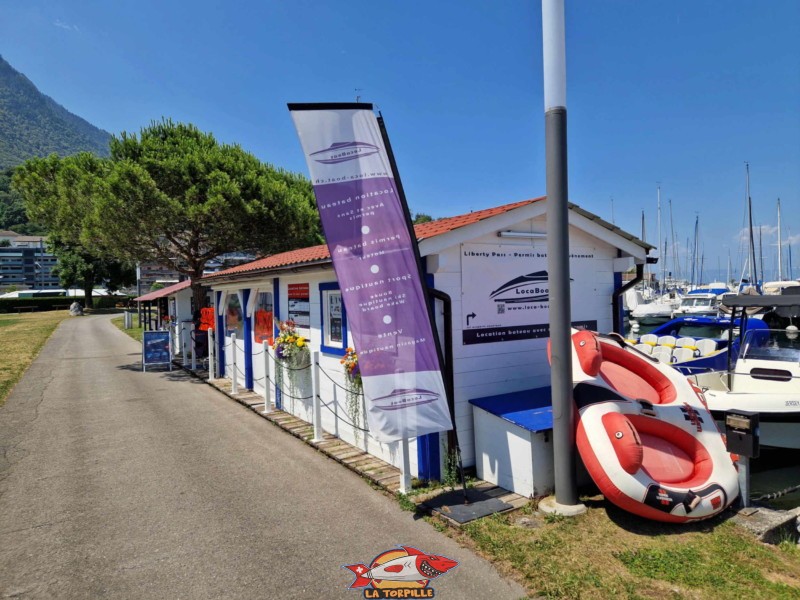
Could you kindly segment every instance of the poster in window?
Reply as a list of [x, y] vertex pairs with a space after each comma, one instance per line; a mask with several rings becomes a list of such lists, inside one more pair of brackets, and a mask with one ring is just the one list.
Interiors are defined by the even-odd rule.
[[242, 307], [240, 302], [238, 293], [229, 293], [227, 297], [226, 324], [226, 334], [229, 335], [235, 333], [240, 340], [243, 333]]
[[272, 293], [268, 292], [260, 292], [258, 297], [254, 313], [254, 342], [260, 344], [266, 341], [270, 345], [274, 344], [273, 311]]
[[343, 344], [342, 300], [340, 292], [328, 292], [327, 297], [328, 319], [328, 336], [330, 342], [339, 345]]
[[288, 319], [294, 322], [297, 329], [305, 329], [304, 335], [308, 335], [310, 327], [310, 287], [308, 283], [301, 284], [288, 284]]

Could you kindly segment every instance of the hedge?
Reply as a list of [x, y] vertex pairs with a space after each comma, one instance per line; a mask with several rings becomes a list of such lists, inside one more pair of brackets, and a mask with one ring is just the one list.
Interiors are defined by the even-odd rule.
[[[16, 298], [0, 298], [0, 312], [18, 312], [18, 307], [23, 307], [26, 311], [31, 309], [25, 307], [34, 307], [34, 311], [45, 311], [62, 309], [66, 310], [72, 303], [76, 299], [83, 305], [83, 298], [70, 298], [61, 296], [63, 297]], [[93, 308], [112, 308], [120, 304], [127, 305], [131, 297], [127, 296], [104, 296], [93, 298]]]

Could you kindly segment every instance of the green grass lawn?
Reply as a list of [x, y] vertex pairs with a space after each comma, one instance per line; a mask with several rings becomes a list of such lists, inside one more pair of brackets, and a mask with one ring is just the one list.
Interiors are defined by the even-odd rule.
[[142, 333], [145, 329], [142, 327], [137, 327], [137, 319], [134, 314], [132, 321], [133, 327], [127, 330], [124, 326], [124, 318], [123, 316], [112, 318], [111, 321], [115, 326], [136, 340], [142, 342]]
[[606, 504], [600, 496], [582, 500], [589, 506], [586, 515], [570, 518], [539, 514], [533, 504], [511, 515], [495, 515], [467, 524], [460, 533], [432, 520], [433, 524], [492, 561], [497, 567], [522, 583], [533, 597], [577, 599], [599, 599], [618, 598], [633, 599], [658, 598], [727, 599], [762, 598], [767, 599], [800, 598], [800, 552], [796, 544], [788, 540], [777, 546], [759, 543], [748, 533], [721, 517], [684, 526], [666, 525], [640, 519]]
[[61, 321], [70, 316], [67, 310], [37, 312], [20, 314], [6, 313], [0, 313], [0, 349], [2, 349], [2, 359], [0, 359], [0, 405], [3, 405], [11, 390], [37, 355], [46, 341]]

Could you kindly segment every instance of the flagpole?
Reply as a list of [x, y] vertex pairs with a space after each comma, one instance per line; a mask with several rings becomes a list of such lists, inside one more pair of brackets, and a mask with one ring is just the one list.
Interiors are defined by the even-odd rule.
[[564, 0], [542, 0], [543, 54], [544, 80], [547, 213], [547, 238], [551, 359], [551, 373], [555, 499], [548, 499], [541, 508], [547, 511], [565, 515], [577, 515], [586, 511], [586, 507], [578, 503], [575, 464], [576, 454], [574, 438], [575, 417], [572, 399], [572, 364], [571, 313], [569, 258], [567, 151], [566, 71]]

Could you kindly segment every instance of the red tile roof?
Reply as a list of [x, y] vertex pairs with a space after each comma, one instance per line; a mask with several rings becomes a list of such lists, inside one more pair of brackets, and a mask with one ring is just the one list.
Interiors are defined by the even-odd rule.
[[190, 286], [191, 284], [191, 280], [186, 280], [176, 284], [147, 293], [135, 299], [136, 302], [152, 301], [173, 294]]
[[[205, 276], [204, 281], [220, 277], [244, 273], [276, 269], [293, 265], [302, 265], [330, 261], [330, 256], [327, 245], [323, 244], [273, 255], [262, 258], [252, 262], [243, 264]], [[543, 200], [545, 200], [541, 197], [468, 213], [463, 215], [449, 217], [415, 225], [415, 230], [418, 240], [428, 239], [512, 210]]]

